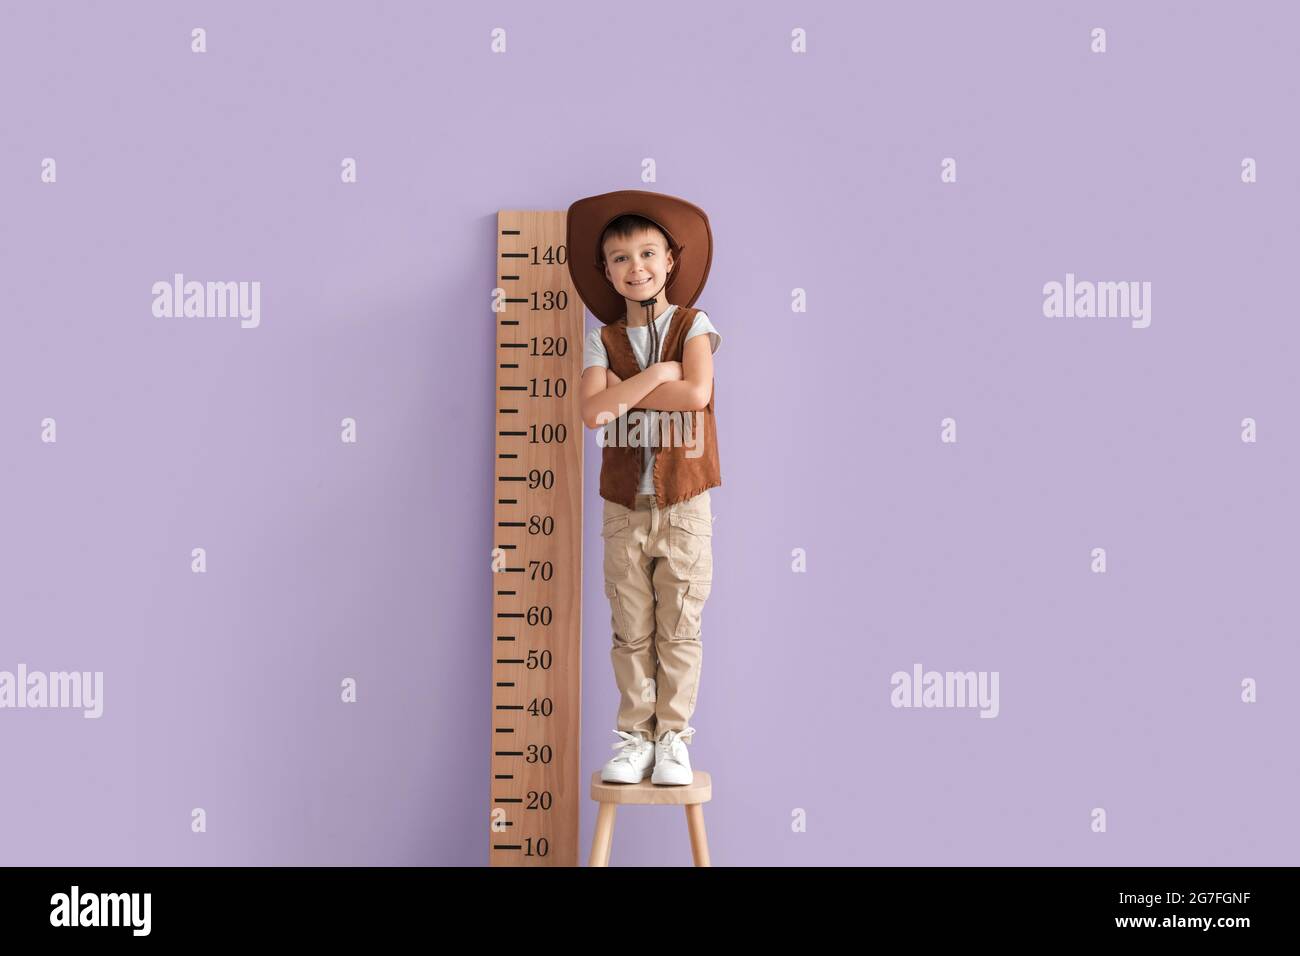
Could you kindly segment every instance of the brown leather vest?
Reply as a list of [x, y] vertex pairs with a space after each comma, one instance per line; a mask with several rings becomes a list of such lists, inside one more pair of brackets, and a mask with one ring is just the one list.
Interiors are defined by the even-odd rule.
[[[699, 411], [659, 412], [660, 425], [653, 430], [659, 436], [671, 431], [672, 439], [661, 438], [655, 449], [653, 479], [658, 506], [662, 507], [683, 501], [721, 484], [720, 466], [715, 423], [713, 385], [711, 381], [708, 404]], [[633, 508], [644, 467], [644, 443], [650, 431], [644, 409], [631, 409], [642, 416], [643, 443], [633, 446], [610, 444], [604, 445], [600, 478], [600, 493], [602, 498]], [[612, 371], [624, 382], [641, 371], [628, 337], [626, 317], [601, 329], [601, 336]], [[699, 310], [678, 306], [670, 320], [658, 361], [682, 361], [686, 336]], [[678, 431], [681, 422], [671, 420], [677, 416], [689, 419], [691, 449], [685, 446]], [[617, 441], [616, 421], [607, 426], [612, 431], [606, 441]]]

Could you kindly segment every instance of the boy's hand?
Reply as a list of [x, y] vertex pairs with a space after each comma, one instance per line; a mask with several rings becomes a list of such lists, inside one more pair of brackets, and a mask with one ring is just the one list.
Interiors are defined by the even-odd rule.
[[660, 383], [677, 381], [683, 380], [683, 372], [682, 363], [675, 361], [667, 361], [663, 362], [655, 363], [653, 367], [659, 375], [659, 379]]

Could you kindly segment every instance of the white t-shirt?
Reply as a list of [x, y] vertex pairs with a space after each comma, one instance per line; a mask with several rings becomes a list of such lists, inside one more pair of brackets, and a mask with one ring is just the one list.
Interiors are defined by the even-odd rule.
[[[609, 368], [608, 358], [601, 336], [601, 328], [588, 331], [585, 341], [583, 371], [594, 366]], [[649, 325], [627, 327], [628, 337], [638, 364], [642, 370], [654, 363], [650, 361]], [[686, 336], [686, 340], [701, 334], [709, 334], [712, 353], [717, 352], [721, 339], [705, 312], [699, 310]], [[644, 450], [644, 467], [638, 492], [642, 494], [654, 494], [653, 469], [655, 448], [648, 445]], [[655, 321], [660, 341], [660, 355], [654, 358], [654, 362], [662, 361], [662, 347], [673, 315], [677, 307], [674, 303]], [[646, 426], [653, 431], [658, 429], [657, 414], [654, 410], [638, 409], [647, 415]], [[604, 426], [608, 429], [615, 427], [615, 421]]]

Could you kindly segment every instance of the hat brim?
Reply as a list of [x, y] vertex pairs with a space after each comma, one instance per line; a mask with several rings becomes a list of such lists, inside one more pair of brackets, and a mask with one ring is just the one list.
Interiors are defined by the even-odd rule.
[[601, 236], [610, 222], [622, 215], [635, 214], [654, 221], [667, 231], [675, 248], [673, 252], [674, 265], [662, 295], [682, 308], [692, 306], [702, 292], [711, 267], [712, 237], [707, 214], [698, 206], [674, 196], [639, 190], [620, 190], [574, 201], [567, 211], [566, 234], [567, 265], [577, 293], [589, 310], [605, 325], [613, 324], [626, 315], [626, 301], [606, 278], [599, 246]]

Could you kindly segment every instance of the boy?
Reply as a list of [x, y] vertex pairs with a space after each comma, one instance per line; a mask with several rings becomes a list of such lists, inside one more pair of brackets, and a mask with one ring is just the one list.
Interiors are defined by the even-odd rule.
[[652, 772], [652, 784], [684, 785], [694, 780], [686, 743], [696, 731], [687, 723], [695, 708], [702, 659], [701, 612], [712, 586], [712, 516], [709, 489], [721, 484], [713, 405], [713, 358], [721, 339], [705, 313], [691, 307], [703, 288], [711, 264], [712, 240], [707, 215], [692, 203], [659, 193], [626, 190], [581, 199], [568, 210], [567, 249], [569, 271], [580, 298], [604, 326], [587, 334], [580, 391], [582, 417], [589, 428], [603, 428], [600, 491], [603, 500], [604, 582], [612, 613], [613, 641], [611, 656], [619, 695], [617, 755], [601, 769], [603, 782], [639, 782]]

